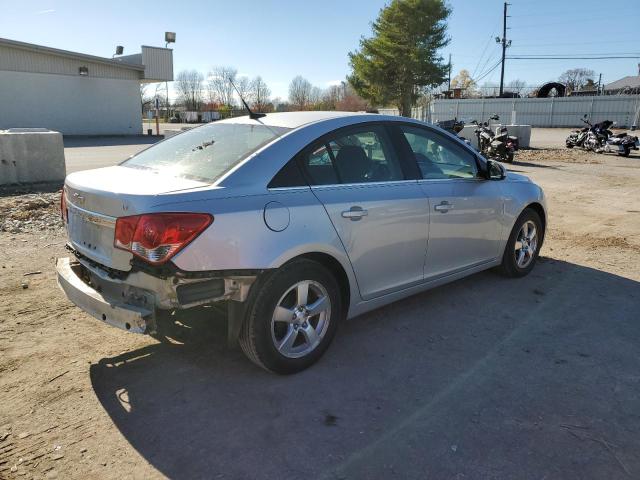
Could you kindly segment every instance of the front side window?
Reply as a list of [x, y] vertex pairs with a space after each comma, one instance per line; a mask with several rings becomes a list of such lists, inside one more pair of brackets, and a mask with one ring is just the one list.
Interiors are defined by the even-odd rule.
[[209, 183], [214, 182], [245, 158], [263, 146], [287, 132], [288, 128], [266, 126], [262, 124], [224, 123], [212, 123], [187, 131], [151, 147], [120, 164], [125, 167], [147, 169], [174, 176], [191, 178]]
[[320, 185], [362, 183], [404, 180], [404, 176], [397, 158], [384, 129], [376, 127], [364, 127], [364, 128], [336, 134], [334, 137], [330, 137], [303, 153], [301, 160], [303, 167], [313, 185]]
[[402, 125], [401, 129], [413, 153], [424, 179], [476, 178], [477, 174], [477, 166], [474, 156], [463, 148], [457, 145], [452, 141], [444, 137], [425, 129]]

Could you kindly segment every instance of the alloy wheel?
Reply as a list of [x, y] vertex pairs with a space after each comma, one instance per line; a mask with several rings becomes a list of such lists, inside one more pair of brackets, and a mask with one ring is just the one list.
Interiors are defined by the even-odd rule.
[[534, 257], [537, 250], [538, 242], [537, 230], [534, 222], [528, 219], [521, 227], [516, 238], [514, 251], [517, 266], [522, 269], [526, 268], [530, 264]]
[[297, 283], [289, 288], [279, 300], [272, 316], [271, 326], [272, 342], [280, 354], [288, 358], [298, 358], [306, 356], [320, 344], [328, 329], [331, 318], [331, 301], [327, 290], [318, 282], [310, 280], [305, 280]]

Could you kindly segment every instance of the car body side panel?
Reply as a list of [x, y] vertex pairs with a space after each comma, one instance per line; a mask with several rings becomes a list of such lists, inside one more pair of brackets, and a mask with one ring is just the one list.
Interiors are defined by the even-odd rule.
[[[273, 269], [279, 267], [291, 259], [306, 253], [326, 253], [339, 261], [346, 273], [357, 297], [357, 286], [350, 263], [341, 242], [322, 205], [308, 187], [285, 189], [274, 189], [263, 195], [214, 199], [210, 201], [187, 202], [169, 207], [164, 204], [163, 209], [191, 211], [206, 211], [214, 216], [213, 224], [172, 260], [178, 268], [188, 271], [260, 269]], [[265, 206], [276, 202], [289, 214], [289, 224], [281, 231], [274, 231], [265, 224]]]
[[503, 223], [503, 233], [499, 252], [503, 252], [508, 239], [515, 222], [524, 209], [529, 205], [536, 203], [541, 205], [545, 213], [545, 220], [548, 229], [548, 219], [546, 201], [543, 190], [537, 185], [529, 180], [527, 177], [508, 172], [506, 179], [500, 181], [500, 185], [504, 199], [504, 213], [501, 220]]
[[[423, 266], [427, 245], [429, 214], [429, 205], [428, 200], [415, 181], [399, 181], [401, 182], [367, 183], [349, 185], [319, 186], [313, 187], [313, 192], [322, 201], [351, 261], [357, 278], [361, 295], [365, 299], [383, 295], [388, 292], [398, 290], [408, 285], [423, 282]], [[355, 209], [367, 214], [353, 219], [347, 216]]]
[[[420, 185], [430, 200], [431, 206], [430, 234], [425, 266], [425, 279], [433, 278], [490, 261], [498, 257], [504, 228], [500, 221], [503, 214], [503, 203], [500, 182], [478, 179], [448, 179], [446, 180], [421, 180]], [[450, 210], [435, 210], [439, 205], [445, 203]]]

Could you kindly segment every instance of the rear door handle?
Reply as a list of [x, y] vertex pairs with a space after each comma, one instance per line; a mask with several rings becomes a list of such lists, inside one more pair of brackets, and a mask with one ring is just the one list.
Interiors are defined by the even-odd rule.
[[354, 206], [349, 209], [351, 210], [343, 211], [341, 214], [342, 217], [351, 219], [353, 221], [357, 221], [364, 217], [368, 215], [368, 211], [358, 206]]
[[446, 201], [444, 201], [434, 207], [435, 210], [444, 213], [454, 208], [454, 205]]

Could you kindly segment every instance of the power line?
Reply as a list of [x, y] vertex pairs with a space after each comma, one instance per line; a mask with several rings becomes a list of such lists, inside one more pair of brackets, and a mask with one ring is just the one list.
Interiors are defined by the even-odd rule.
[[562, 56], [555, 57], [533, 56], [510, 56], [506, 58], [513, 60], [602, 60], [625, 59], [636, 59], [640, 58], [640, 55], [636, 55], [634, 56], [613, 56], [591, 57], [576, 57], [572, 56], [560, 57]]
[[492, 33], [489, 37], [479, 58], [476, 67], [475, 67], [471, 76], [473, 79], [473, 77], [476, 73], [484, 55], [491, 41], [494, 37], [494, 33]]
[[489, 69], [489, 70], [485, 72], [480, 76], [478, 78], [474, 79], [474, 81], [476, 84], [481, 80], [483, 79], [488, 75], [493, 72], [496, 68], [502, 64], [502, 59], [501, 59]]

